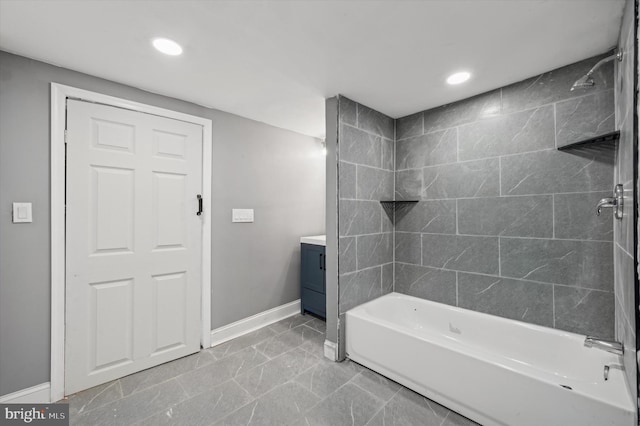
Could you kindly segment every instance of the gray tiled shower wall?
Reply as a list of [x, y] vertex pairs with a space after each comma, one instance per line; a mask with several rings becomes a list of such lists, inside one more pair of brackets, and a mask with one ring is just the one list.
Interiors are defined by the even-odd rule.
[[396, 120], [396, 199], [415, 199], [422, 200], [405, 216], [397, 220], [395, 231], [395, 291], [486, 313], [570, 331], [612, 338], [614, 329], [613, 258], [613, 220], [610, 210], [595, 216], [595, 206], [600, 198], [612, 196], [614, 147], [575, 148], [562, 152], [557, 147], [614, 130], [613, 68], [610, 63], [595, 77], [597, 85], [588, 90], [570, 92], [569, 87], [598, 61], [599, 56], [481, 95]]
[[615, 76], [616, 104], [616, 128], [620, 130], [621, 136], [617, 146], [615, 166], [615, 181], [624, 185], [625, 193], [625, 212], [622, 221], [614, 221], [614, 250], [615, 276], [614, 280], [615, 298], [615, 330], [616, 340], [623, 342], [625, 347], [624, 363], [631, 392], [635, 401], [637, 396], [635, 345], [636, 345], [634, 277], [634, 244], [633, 240], [635, 224], [633, 213], [634, 194], [633, 185], [634, 131], [633, 127], [634, 95], [633, 83], [634, 79], [634, 1], [628, 0], [624, 14], [620, 38], [618, 44], [624, 52], [623, 62], [617, 64]]
[[393, 229], [391, 220], [384, 211], [379, 201], [393, 199], [394, 187], [394, 119], [340, 96], [338, 100], [338, 140], [338, 171], [339, 205], [338, 209], [339, 253], [338, 261], [339, 279], [339, 315], [353, 307], [392, 291], [393, 285]]
[[[562, 152], [555, 147], [614, 130], [613, 68], [610, 63], [595, 74], [597, 85], [589, 90], [570, 92], [570, 86], [601, 58], [595, 57], [485, 94], [395, 120], [341, 96], [339, 100], [339, 181], [339, 313], [393, 290], [473, 310], [571, 331], [613, 338], [614, 326], [613, 262], [613, 219], [609, 209], [597, 218], [594, 205], [600, 198], [612, 195], [614, 151], [611, 147], [580, 148]], [[420, 199], [403, 217], [397, 216], [395, 228], [378, 201], [392, 198], [399, 199]]]

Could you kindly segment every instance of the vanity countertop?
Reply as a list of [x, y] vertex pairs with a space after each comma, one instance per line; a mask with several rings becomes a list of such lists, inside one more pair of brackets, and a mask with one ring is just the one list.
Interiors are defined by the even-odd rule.
[[315, 245], [326, 246], [326, 236], [324, 235], [318, 235], [314, 236], [300, 237], [300, 243], [310, 244]]

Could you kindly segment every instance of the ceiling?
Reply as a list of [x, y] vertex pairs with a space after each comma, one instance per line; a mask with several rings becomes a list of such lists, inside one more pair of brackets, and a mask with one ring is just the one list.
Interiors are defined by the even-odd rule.
[[[229, 112], [308, 135], [322, 137], [324, 133], [324, 99], [340, 93], [395, 118], [478, 94], [607, 51], [617, 41], [624, 0], [548, 0], [302, 1], [169, 1], [122, 1], [0, 0], [0, 49], [154, 92]], [[183, 56], [167, 57], [152, 49], [149, 39], [160, 36], [174, 39], [184, 47]], [[451, 72], [463, 69], [473, 72], [471, 80], [459, 86], [448, 86], [444, 81]]]

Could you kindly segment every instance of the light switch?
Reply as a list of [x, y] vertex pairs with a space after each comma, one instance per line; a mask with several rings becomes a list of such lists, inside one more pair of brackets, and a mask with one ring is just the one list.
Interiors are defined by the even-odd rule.
[[232, 222], [237, 223], [249, 223], [254, 222], [254, 209], [232, 209]]
[[32, 222], [32, 203], [14, 202], [13, 205], [13, 223], [28, 223]]

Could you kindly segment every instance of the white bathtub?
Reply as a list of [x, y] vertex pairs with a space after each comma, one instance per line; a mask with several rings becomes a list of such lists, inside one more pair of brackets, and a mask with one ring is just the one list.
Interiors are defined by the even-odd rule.
[[[634, 426], [634, 405], [627, 390], [621, 357], [595, 348], [586, 348], [583, 344], [585, 336], [475, 312], [396, 293], [391, 293], [346, 312], [346, 351], [349, 358], [485, 426], [501, 425], [510, 426]], [[609, 380], [604, 380], [604, 365], [610, 365]]]

